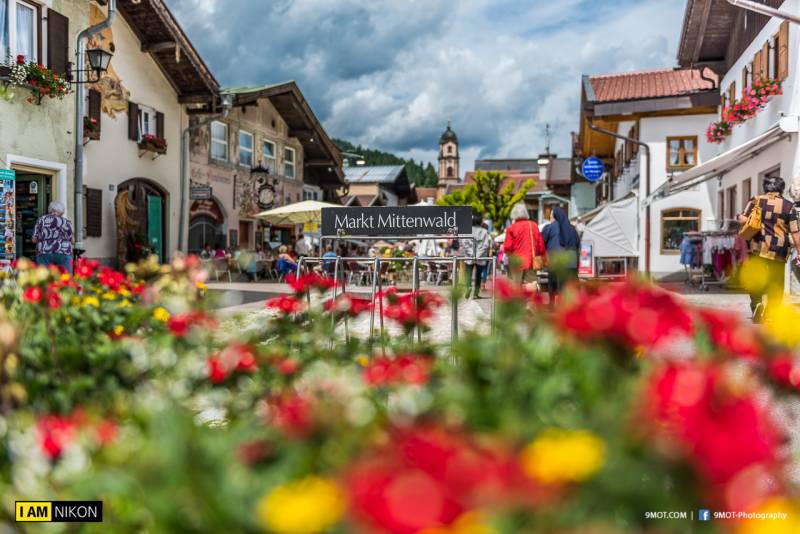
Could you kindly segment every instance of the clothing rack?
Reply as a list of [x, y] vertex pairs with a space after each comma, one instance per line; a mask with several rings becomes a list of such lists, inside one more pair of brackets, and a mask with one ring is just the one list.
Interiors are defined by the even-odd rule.
[[[717, 273], [711, 265], [701, 260], [700, 264], [690, 264], [684, 263], [684, 245], [682, 240], [681, 251], [681, 262], [684, 266], [686, 277], [684, 281], [686, 285], [698, 287], [701, 291], [708, 291], [711, 286], [721, 286], [726, 285], [729, 281], [731, 277], [725, 275], [724, 270]], [[692, 255], [699, 253], [704, 253], [704, 249], [708, 238], [727, 237], [735, 238], [736, 232], [725, 230], [718, 230], [714, 231], [691, 231], [683, 233], [684, 240], [688, 240], [688, 245], [693, 247]], [[733, 254], [733, 249], [731, 249], [731, 254]]]

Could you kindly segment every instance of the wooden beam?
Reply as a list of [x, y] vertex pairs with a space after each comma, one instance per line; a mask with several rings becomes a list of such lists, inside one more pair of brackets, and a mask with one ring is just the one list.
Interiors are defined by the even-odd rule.
[[179, 95], [178, 102], [181, 103], [205, 103], [215, 99], [215, 96], [209, 92], [205, 91], [200, 91], [196, 92], [187, 92]]
[[146, 43], [144, 41], [141, 45], [141, 51], [147, 53], [151, 52], [155, 52], [167, 50], [173, 50], [178, 44], [174, 41], [163, 41], [159, 42]]
[[334, 162], [329, 159], [311, 159], [305, 161], [305, 165], [309, 167], [331, 167], [335, 166]]
[[699, 58], [709, 18], [710, 11], [712, 3], [712, 0], [706, 0], [702, 11], [699, 30], [698, 31], [697, 38], [693, 52], [691, 62], [693, 64], [697, 62]]
[[308, 129], [290, 129], [289, 136], [298, 138], [303, 137], [313, 137], [315, 131]]

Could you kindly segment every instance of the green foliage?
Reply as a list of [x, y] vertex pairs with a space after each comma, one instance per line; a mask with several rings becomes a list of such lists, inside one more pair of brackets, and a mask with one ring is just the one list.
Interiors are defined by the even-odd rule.
[[416, 163], [413, 159], [408, 160], [399, 157], [394, 154], [353, 144], [345, 140], [337, 139], [332, 139], [338, 148], [343, 151], [359, 154], [365, 157], [366, 165], [405, 165], [409, 181], [419, 187], [433, 187], [437, 185], [438, 181], [438, 176], [436, 170], [430, 162], [426, 165], [421, 161]]
[[442, 205], [469, 205], [478, 213], [491, 220], [496, 228], [502, 228], [508, 219], [512, 208], [517, 203], [523, 200], [526, 194], [535, 184], [534, 180], [528, 179], [516, 190], [514, 181], [509, 180], [503, 185], [506, 175], [496, 171], [478, 171], [474, 178], [474, 183], [466, 185], [463, 190], [453, 192], [443, 197], [438, 203]]

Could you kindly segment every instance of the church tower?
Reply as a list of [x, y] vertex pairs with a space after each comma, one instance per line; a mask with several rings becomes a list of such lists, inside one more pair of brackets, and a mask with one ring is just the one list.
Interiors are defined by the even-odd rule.
[[438, 178], [440, 184], [449, 183], [451, 184], [460, 182], [459, 164], [458, 139], [448, 120], [447, 128], [442, 134], [439, 141], [440, 145]]

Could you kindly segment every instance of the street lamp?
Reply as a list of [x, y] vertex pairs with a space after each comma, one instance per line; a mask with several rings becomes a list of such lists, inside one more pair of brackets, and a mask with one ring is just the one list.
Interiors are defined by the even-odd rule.
[[[94, 48], [86, 51], [86, 55], [90, 68], [88, 69], [79, 69], [74, 71], [70, 71], [70, 75], [75, 74], [79, 75], [75, 79], [69, 80], [73, 84], [78, 84], [95, 83], [99, 81], [103, 73], [107, 71], [113, 54], [101, 48]], [[81, 74], [86, 73], [92, 73], [96, 74], [93, 80], [89, 75], [86, 80], [83, 80]]]

